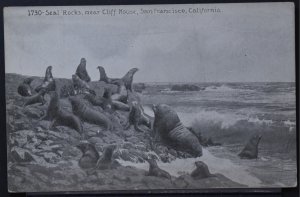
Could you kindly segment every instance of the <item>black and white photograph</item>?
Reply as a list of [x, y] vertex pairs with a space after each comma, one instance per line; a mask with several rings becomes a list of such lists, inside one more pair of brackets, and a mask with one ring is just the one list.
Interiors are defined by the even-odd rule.
[[294, 3], [272, 3], [185, 4], [85, 6], [25, 6], [4, 8], [5, 82], [8, 192], [73, 192], [141, 190], [159, 191], [176, 189], [247, 188], [289, 188], [297, 186], [296, 96], [295, 51], [295, 26]]

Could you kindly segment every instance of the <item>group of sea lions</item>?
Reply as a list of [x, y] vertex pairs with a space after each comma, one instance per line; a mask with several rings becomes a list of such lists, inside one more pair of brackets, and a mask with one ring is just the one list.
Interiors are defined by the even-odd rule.
[[[128, 120], [123, 129], [128, 129], [133, 125], [136, 132], [149, 132], [154, 142], [159, 141], [176, 150], [186, 152], [195, 157], [202, 157], [202, 144], [198, 137], [191, 129], [184, 126], [176, 112], [170, 106], [163, 104], [153, 105], [154, 118], [145, 113], [139, 97], [134, 91], [132, 86], [134, 74], [139, 70], [136, 68], [132, 68], [121, 78], [109, 78], [106, 74], [105, 70], [102, 66], [98, 66], [100, 77], [99, 81], [117, 86], [117, 91], [113, 92], [108, 88], [104, 88], [104, 94], [100, 96], [93, 90], [89, 84], [92, 81], [86, 69], [86, 58], [81, 58], [80, 63], [77, 67], [75, 74], [72, 75], [72, 79], [75, 95], [68, 98], [72, 108], [72, 113], [61, 107], [60, 100], [52, 73], [52, 66], [47, 67], [44, 79], [42, 83], [34, 89], [30, 86], [34, 78], [27, 78], [18, 86], [18, 92], [21, 96], [26, 97], [23, 107], [37, 103], [45, 104], [46, 102], [44, 98], [45, 94], [50, 94], [50, 99], [49, 104], [45, 115], [38, 120], [51, 120], [49, 128], [53, 128], [57, 126], [65, 126], [73, 129], [79, 133], [84, 140], [85, 134], [82, 121], [97, 125], [111, 131], [115, 129], [114, 125], [108, 115], [117, 110], [128, 112]], [[95, 147], [89, 143], [81, 143], [77, 146], [82, 152], [82, 156], [79, 162], [79, 166], [84, 169], [110, 169], [118, 166], [118, 162], [112, 160], [112, 156], [116, 146], [112, 145], [106, 147], [101, 158]], [[244, 149], [239, 155], [242, 158], [257, 158], [257, 152], [258, 146], [261, 136], [256, 136], [250, 140]], [[160, 169], [154, 159], [146, 159], [149, 164], [149, 176], [156, 176], [170, 178], [171, 176], [166, 172]], [[207, 177], [211, 176], [206, 165], [200, 161], [195, 163], [197, 169], [190, 175], [193, 177]], [[85, 100], [93, 106], [99, 106], [103, 111], [98, 110], [87, 105], [83, 100]], [[83, 99], [76, 96], [78, 95], [84, 95]]]

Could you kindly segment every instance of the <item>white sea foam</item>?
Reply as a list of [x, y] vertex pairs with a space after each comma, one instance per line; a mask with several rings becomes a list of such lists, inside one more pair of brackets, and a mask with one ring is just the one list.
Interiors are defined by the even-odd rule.
[[262, 125], [267, 124], [265, 125], [269, 125], [273, 124], [273, 121], [271, 120], [260, 119], [257, 117], [250, 117], [249, 119], [248, 117], [248, 122], [254, 123]]
[[294, 126], [297, 124], [295, 122], [288, 120], [287, 120], [283, 122], [285, 126], [292, 127], [290, 126]]
[[[190, 174], [195, 168], [195, 161], [202, 161], [207, 164], [211, 173], [218, 173], [222, 174], [233, 181], [239, 183], [249, 186], [253, 187], [257, 187], [261, 186], [261, 180], [253, 176], [247, 171], [247, 167], [240, 166], [235, 164], [228, 159], [219, 158], [212, 155], [207, 149], [203, 149], [203, 156], [198, 158], [177, 159], [169, 163], [164, 163], [160, 161], [157, 162], [159, 167], [164, 170], [168, 172], [173, 176], [177, 177], [183, 174]], [[118, 160], [122, 165], [127, 166], [131, 166], [148, 171], [149, 167], [148, 162], [142, 163], [136, 163], [122, 160]]]
[[221, 128], [224, 129], [229, 128], [229, 127], [234, 125], [239, 121], [245, 119], [245, 117], [241, 115], [232, 114], [228, 113], [221, 113], [214, 111], [209, 111], [203, 110], [195, 113], [193, 112], [190, 113], [178, 112], [178, 114], [181, 120], [184, 124], [188, 126], [192, 125], [195, 121], [198, 121], [209, 122], [213, 124], [220, 124]]

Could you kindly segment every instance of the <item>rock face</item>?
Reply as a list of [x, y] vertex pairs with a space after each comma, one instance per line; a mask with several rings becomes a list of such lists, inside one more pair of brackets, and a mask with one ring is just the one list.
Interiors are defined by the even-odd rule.
[[186, 84], [182, 84], [184, 85], [175, 85], [171, 87], [171, 91], [198, 91], [202, 89], [196, 85]]
[[[233, 182], [221, 176], [209, 178], [201, 180], [195, 180], [191, 177], [171, 177], [172, 180], [160, 177], [146, 176], [147, 171], [138, 169], [134, 167], [116, 165], [112, 162], [110, 167], [104, 170], [84, 169], [80, 167], [79, 162], [83, 155], [82, 151], [75, 147], [83, 141], [81, 135], [74, 129], [64, 126], [59, 126], [49, 129], [51, 122], [50, 120], [39, 120], [42, 116], [46, 114], [50, 98], [48, 94], [44, 95], [47, 102], [44, 106], [36, 105], [30, 105], [25, 108], [21, 107], [23, 98], [19, 96], [17, 92], [18, 84], [22, 82], [26, 77], [13, 74], [6, 74], [6, 112], [8, 164], [8, 187], [9, 191], [35, 192], [50, 191], [73, 191], [104, 190], [153, 189], [171, 189], [220, 187], [224, 186], [231, 187], [241, 187], [242, 185]], [[114, 125], [115, 130], [109, 131], [101, 126], [83, 121], [83, 129], [86, 135], [84, 142], [92, 144], [101, 157], [104, 153], [106, 147], [116, 143], [117, 146], [111, 156], [111, 161], [120, 160], [128, 162], [136, 162], [143, 163], [148, 156], [164, 162], [169, 162], [178, 158], [185, 158], [192, 157], [192, 155], [181, 150], [176, 150], [171, 147], [159, 143], [155, 143], [149, 132], [144, 133], [138, 132], [133, 128], [125, 130], [118, 125], [125, 125], [129, 115], [129, 111], [115, 111], [111, 114], [104, 112], [104, 115], [108, 117]], [[91, 89], [95, 90], [97, 96], [102, 96], [105, 88], [109, 88], [113, 91], [116, 91], [114, 85], [109, 85], [103, 82], [89, 82]], [[61, 108], [66, 111], [72, 114], [72, 107], [68, 98], [60, 97]], [[55, 79], [59, 94], [62, 87], [71, 85], [71, 79]], [[173, 135], [180, 138], [191, 135], [188, 133], [182, 133], [180, 128], [178, 133], [175, 129]], [[33, 88], [41, 84], [42, 78], [35, 77], [31, 84]], [[88, 105], [95, 110], [101, 111], [100, 107]], [[174, 126], [171, 120], [165, 127], [172, 125]], [[179, 120], [175, 118], [175, 122]]]

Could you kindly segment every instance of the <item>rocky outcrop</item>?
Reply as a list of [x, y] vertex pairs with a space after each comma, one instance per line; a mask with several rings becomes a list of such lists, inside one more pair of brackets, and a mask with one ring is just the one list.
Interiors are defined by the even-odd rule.
[[[145, 176], [146, 171], [129, 166], [119, 166], [113, 169], [98, 170], [86, 171], [79, 166], [78, 162], [82, 156], [82, 152], [76, 147], [82, 140], [81, 135], [74, 129], [64, 126], [59, 126], [49, 129], [51, 122], [48, 120], [38, 120], [46, 113], [50, 98], [48, 94], [45, 97], [47, 104], [43, 106], [37, 105], [32, 105], [22, 108], [22, 99], [16, 91], [18, 82], [22, 82], [25, 77], [11, 74], [6, 74], [6, 103], [8, 151], [8, 185], [9, 191], [39, 192], [44, 191], [77, 191], [118, 189], [116, 190], [139, 189], [166, 189], [195, 188], [217, 186], [239, 187], [239, 184], [230, 181], [223, 176], [209, 178], [206, 180], [195, 180], [189, 177], [171, 177], [172, 180], [157, 177]], [[85, 141], [92, 144], [101, 156], [106, 146], [113, 144], [117, 145], [112, 157], [113, 160], [144, 163], [146, 158], [153, 158], [165, 162], [169, 162], [178, 158], [187, 158], [192, 156], [187, 153], [175, 150], [162, 144], [154, 143], [149, 132], [144, 133], [138, 132], [133, 128], [125, 130], [120, 125], [125, 125], [128, 118], [129, 112], [123, 111], [116, 111], [111, 114], [103, 112], [116, 126], [114, 130], [109, 131], [100, 126], [84, 122], [83, 129], [86, 135]], [[95, 90], [97, 95], [102, 96], [105, 87], [115, 91], [115, 85], [108, 85], [103, 82], [89, 82], [90, 87]], [[61, 107], [67, 111], [72, 112], [71, 105], [67, 98], [60, 98]], [[56, 84], [58, 88], [70, 85], [71, 79], [56, 79]], [[34, 87], [42, 82], [41, 78], [36, 77], [31, 84]], [[95, 110], [102, 111], [96, 106], [89, 106]]]

